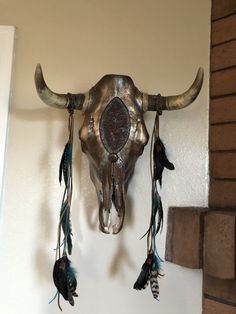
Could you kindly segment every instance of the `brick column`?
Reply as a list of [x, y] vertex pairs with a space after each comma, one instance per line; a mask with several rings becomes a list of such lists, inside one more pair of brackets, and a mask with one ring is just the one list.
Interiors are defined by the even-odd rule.
[[209, 131], [209, 162], [210, 174], [209, 209], [195, 208], [169, 208], [166, 247], [166, 260], [185, 267], [194, 268], [203, 268], [203, 314], [236, 314], [236, 0], [212, 0], [212, 16], [211, 20], [212, 30], [211, 38], [210, 81], [210, 108]]

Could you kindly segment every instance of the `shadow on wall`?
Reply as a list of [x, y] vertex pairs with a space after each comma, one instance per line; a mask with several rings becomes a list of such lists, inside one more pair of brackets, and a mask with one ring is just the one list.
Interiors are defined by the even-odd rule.
[[[131, 269], [135, 269], [135, 265], [132, 260], [130, 256], [129, 252], [126, 247], [124, 241], [124, 233], [121, 231], [119, 238], [119, 242], [117, 246], [116, 252], [113, 257], [109, 270], [109, 275], [110, 277], [114, 277], [118, 275], [118, 274], [122, 272], [122, 268], [121, 265], [126, 265]], [[130, 225], [128, 226], [132, 226], [134, 222], [133, 212], [132, 199], [129, 195], [127, 195], [126, 204], [126, 216], [125, 218], [124, 227]]]
[[[83, 204], [82, 208], [84, 212], [88, 228], [93, 231], [100, 232], [98, 228], [98, 202], [95, 188], [90, 180], [89, 173], [89, 169], [87, 159], [80, 149], [80, 142], [78, 136], [78, 130], [82, 124], [83, 114], [75, 112], [74, 143], [73, 171], [74, 175], [74, 189], [77, 189], [74, 194], [74, 199], [72, 209], [73, 224], [76, 231], [81, 231], [81, 208], [75, 204]], [[14, 108], [11, 114], [21, 120], [28, 121], [41, 121], [48, 122], [46, 125], [47, 143], [45, 143], [45, 148], [40, 159], [40, 164], [41, 174], [47, 181], [48, 173], [49, 157], [53, 152], [53, 146], [54, 144], [61, 149], [62, 153], [67, 140], [67, 112], [64, 110], [53, 110], [49, 108], [31, 109], [20, 109]], [[54, 228], [55, 224], [50, 204], [50, 196], [47, 191], [44, 191], [42, 202], [40, 208], [40, 214], [38, 223], [41, 227], [35, 237], [35, 242], [39, 237], [43, 243], [49, 243], [51, 238], [55, 238], [57, 230]], [[111, 278], [122, 274], [122, 266], [126, 265], [133, 270], [135, 266], [129, 254], [124, 242], [124, 233], [121, 232], [119, 236], [116, 251], [112, 259], [108, 274]], [[41, 245], [35, 255], [35, 265], [38, 276], [38, 280], [42, 281], [51, 282], [51, 269], [48, 269], [48, 265], [54, 266], [47, 249], [44, 245]], [[126, 213], [124, 227], [132, 226], [134, 222], [132, 199], [128, 192], [126, 203]], [[55, 142], [52, 135], [52, 126], [49, 121], [59, 121], [64, 123], [65, 127], [62, 131], [61, 136], [57, 137], [60, 142]], [[78, 242], [83, 242], [83, 234], [77, 233], [79, 240]], [[57, 161], [59, 166], [60, 160]], [[60, 204], [60, 199], [57, 203]]]

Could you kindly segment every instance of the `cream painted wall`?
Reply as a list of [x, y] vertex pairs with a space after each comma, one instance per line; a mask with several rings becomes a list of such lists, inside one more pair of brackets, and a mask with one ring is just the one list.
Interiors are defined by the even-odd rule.
[[[131, 75], [139, 89], [152, 93], [172, 94], [181, 92], [189, 86], [195, 76], [198, 66], [203, 66], [206, 74], [203, 89], [197, 100], [191, 107], [178, 112], [165, 112], [161, 118], [161, 135], [168, 148], [170, 160], [174, 162], [176, 170], [164, 174], [162, 195], [165, 211], [170, 206], [206, 206], [208, 190], [208, 96], [210, 0], [119, 0], [46, 0], [37, 1], [17, 0], [0, 0], [0, 25], [16, 25], [16, 46], [6, 163], [6, 177], [0, 227], [0, 271], [1, 275], [0, 296], [0, 314], [15, 314], [21, 311], [32, 314], [58, 313], [57, 303], [47, 304], [55, 292], [51, 277], [56, 239], [56, 228], [63, 189], [58, 184], [58, 163], [67, 138], [67, 113], [48, 108], [40, 101], [35, 91], [33, 77], [35, 67], [38, 62], [42, 64], [47, 82], [52, 89], [62, 92], [87, 91], [105, 73], [118, 73]], [[139, 241], [148, 224], [150, 208], [149, 145], [138, 162], [135, 174], [129, 188], [128, 212], [122, 233], [117, 236], [109, 236], [99, 233], [97, 225], [97, 201], [92, 183], [88, 179], [88, 167], [86, 158], [81, 152], [80, 145], [76, 141], [74, 161], [75, 175], [75, 190], [73, 207], [74, 250], [73, 261], [78, 271], [78, 282], [79, 297], [74, 308], [61, 301], [65, 313], [126, 314], [130, 313], [201, 314], [201, 271], [185, 269], [166, 262], [163, 266], [165, 277], [160, 280], [160, 303], [152, 299], [149, 289], [139, 292], [131, 289], [145, 257], [145, 240]], [[160, 255], [164, 257], [165, 227], [158, 240]], [[151, 131], [154, 113], [147, 113], [146, 118], [147, 127]], [[81, 113], [76, 113], [76, 133], [81, 124]]]
[[14, 35], [15, 31], [14, 27], [10, 26], [0, 26], [0, 87], [1, 85], [0, 94], [0, 203], [1, 205], [2, 188], [4, 173], [4, 163], [6, 139], [7, 132], [8, 112], [10, 95], [11, 81], [12, 68], [14, 47]]

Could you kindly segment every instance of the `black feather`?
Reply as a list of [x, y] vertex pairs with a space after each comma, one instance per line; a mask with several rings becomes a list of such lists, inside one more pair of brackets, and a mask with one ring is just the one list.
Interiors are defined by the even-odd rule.
[[134, 289], [139, 290], [145, 289], [147, 287], [150, 275], [150, 271], [152, 267], [152, 254], [149, 254], [145, 262], [142, 266], [142, 268], [138, 278], [135, 283], [133, 287]]
[[74, 301], [73, 297], [77, 296], [77, 294], [75, 291], [77, 286], [77, 282], [74, 269], [70, 266], [71, 262], [69, 260], [66, 255], [56, 261], [54, 265], [53, 273], [53, 277], [54, 283], [58, 291], [64, 298], [66, 300], [72, 305], [74, 305]]
[[169, 161], [166, 155], [166, 152], [165, 147], [163, 143], [159, 137], [155, 140], [153, 152], [154, 168], [154, 177], [155, 181], [159, 180], [160, 185], [162, 185], [162, 175], [164, 167], [170, 170], [174, 170], [175, 168], [173, 164]]

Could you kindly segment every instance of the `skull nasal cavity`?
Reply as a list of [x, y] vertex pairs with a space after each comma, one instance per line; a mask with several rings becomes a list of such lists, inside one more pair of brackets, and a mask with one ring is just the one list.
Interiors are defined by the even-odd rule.
[[102, 115], [99, 128], [100, 130], [100, 136], [104, 146], [106, 150], [110, 153], [117, 153], [123, 148], [127, 141], [129, 137], [130, 129], [130, 118], [128, 110], [120, 98], [116, 97], [110, 101], [110, 102], [106, 107]]

